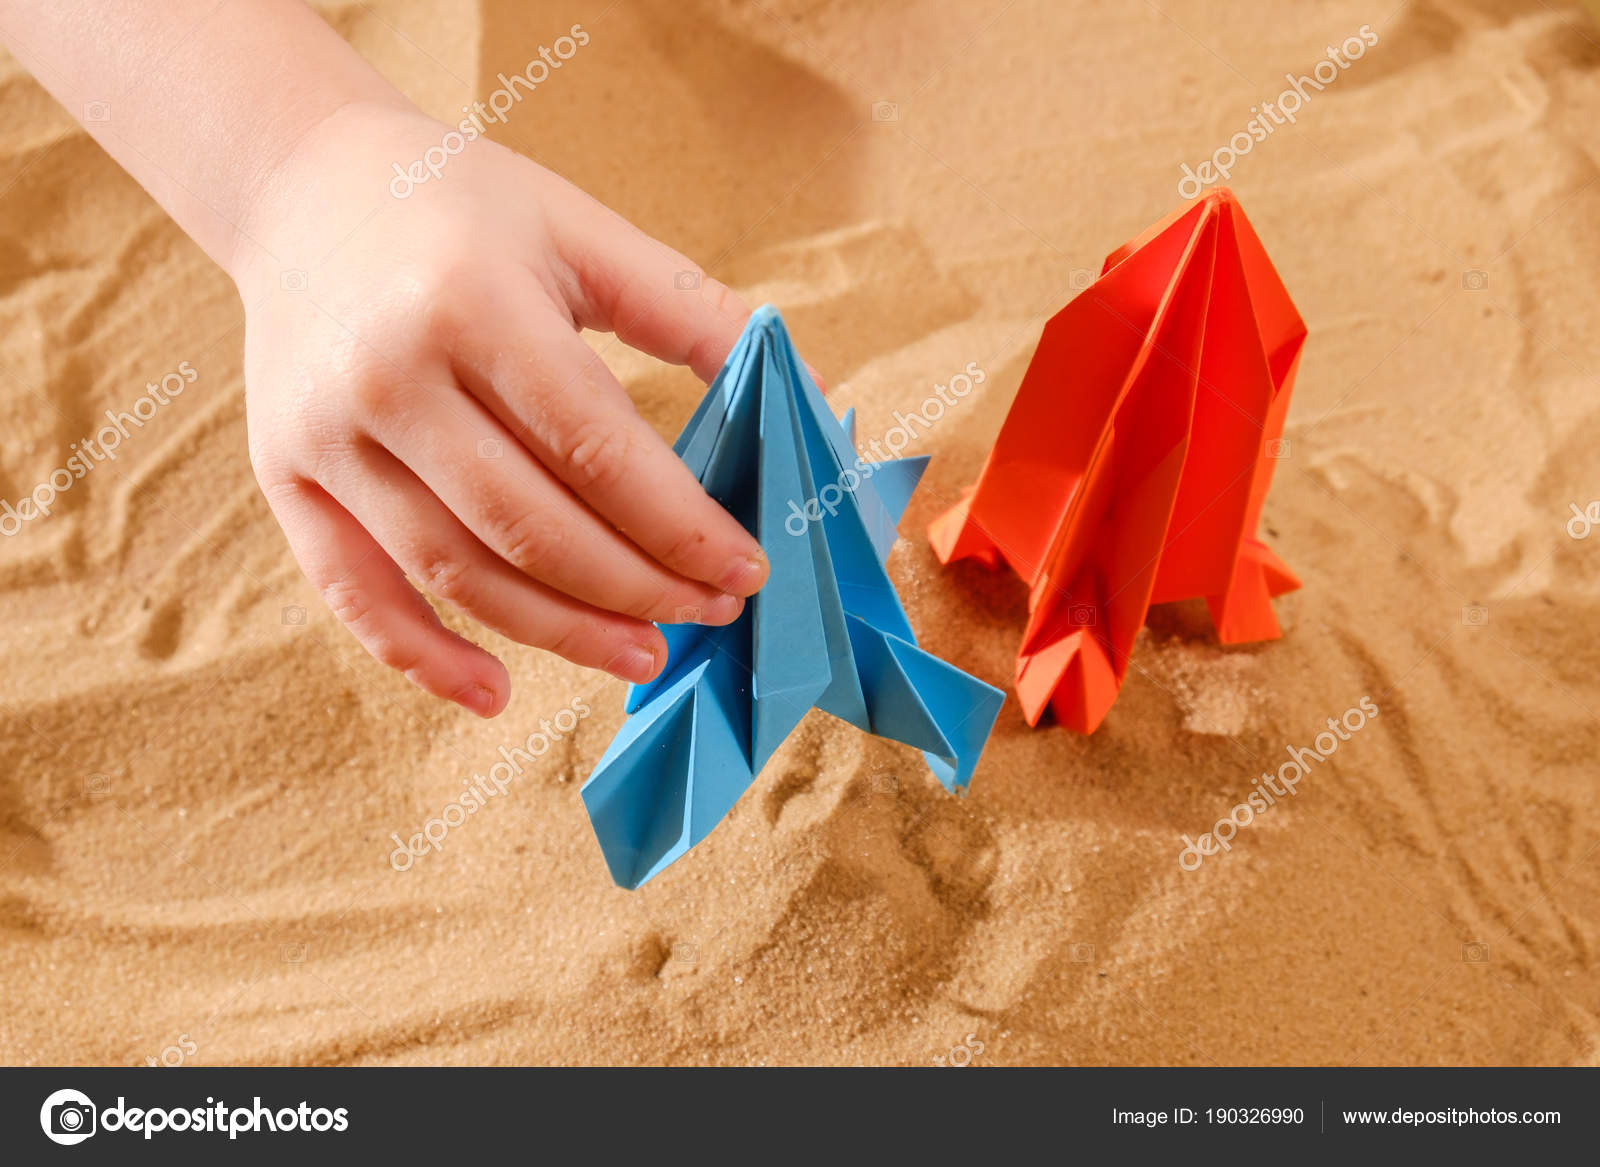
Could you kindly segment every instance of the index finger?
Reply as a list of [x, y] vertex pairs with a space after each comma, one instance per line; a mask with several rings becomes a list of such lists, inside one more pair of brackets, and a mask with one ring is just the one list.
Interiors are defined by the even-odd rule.
[[460, 377], [540, 461], [590, 507], [666, 568], [734, 595], [749, 596], [761, 587], [768, 574], [767, 560], [754, 536], [708, 495], [680, 459], [635, 410], [623, 389], [597, 354], [550, 309], [536, 309], [525, 319], [469, 331], [460, 339]]

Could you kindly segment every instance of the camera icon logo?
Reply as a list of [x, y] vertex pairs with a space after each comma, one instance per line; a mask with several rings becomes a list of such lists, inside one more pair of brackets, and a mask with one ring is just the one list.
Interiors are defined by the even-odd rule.
[[86, 776], [84, 780], [84, 796], [89, 797], [101, 797], [109, 794], [111, 790], [111, 780], [109, 776], [99, 771]]
[[703, 612], [700, 607], [692, 605], [682, 605], [675, 608], [673, 624], [699, 624], [703, 618]]
[[296, 269], [287, 269], [280, 274], [280, 284], [283, 290], [292, 293], [304, 292], [308, 286], [308, 275], [304, 270]]
[[1462, 624], [1470, 627], [1483, 627], [1488, 623], [1489, 613], [1487, 607], [1475, 605], [1463, 607], [1462, 612]]
[[1073, 291], [1083, 291], [1092, 285], [1095, 280], [1095, 273], [1087, 269], [1073, 269], [1070, 274], [1069, 284]]
[[1462, 945], [1462, 961], [1466, 963], [1486, 963], [1489, 955], [1489, 947], [1487, 943], [1481, 942], [1469, 942]]
[[84, 1093], [71, 1089], [61, 1089], [52, 1093], [45, 1099], [40, 1112], [40, 1121], [43, 1132], [51, 1141], [61, 1145], [75, 1145], [94, 1135], [97, 1129], [97, 1107]]
[[1068, 946], [1068, 960], [1073, 963], [1094, 963], [1096, 956], [1096, 950], [1094, 945], [1090, 943], [1075, 943]]
[[873, 103], [871, 108], [872, 120], [876, 122], [893, 122], [898, 120], [898, 107], [897, 103], [881, 100]]
[[307, 946], [303, 943], [292, 943], [280, 945], [280, 953], [282, 961], [289, 964], [302, 964], [306, 961], [307, 953]]
[[680, 291], [691, 291], [698, 290], [701, 286], [701, 274], [696, 271], [680, 271], [674, 275], [674, 288]]
[[88, 122], [106, 122], [110, 120], [110, 108], [108, 103], [103, 101], [92, 101], [85, 104], [83, 121]]
[[1076, 604], [1070, 606], [1068, 610], [1068, 621], [1072, 626], [1081, 627], [1094, 626], [1097, 622], [1095, 606], [1087, 604]]
[[1267, 441], [1265, 448], [1265, 455], [1270, 459], [1280, 460], [1289, 458], [1291, 450], [1290, 440], [1280, 438]]
[[281, 609], [281, 621], [284, 626], [304, 626], [307, 622], [307, 614], [305, 608], [298, 606], [288, 606]]
[[1462, 272], [1462, 287], [1466, 290], [1485, 290], [1488, 285], [1488, 273], [1482, 270], [1473, 269]]
[[500, 438], [481, 438], [477, 444], [477, 458], [484, 460], [493, 460], [501, 458], [504, 453], [504, 443]]

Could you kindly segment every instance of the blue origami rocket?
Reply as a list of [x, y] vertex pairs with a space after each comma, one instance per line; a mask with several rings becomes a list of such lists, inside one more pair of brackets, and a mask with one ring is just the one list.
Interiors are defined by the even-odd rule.
[[628, 690], [628, 718], [580, 792], [606, 861], [616, 883], [635, 889], [685, 854], [720, 822], [808, 711], [816, 706], [866, 731], [917, 746], [947, 790], [964, 791], [1003, 702], [1003, 692], [920, 650], [884, 566], [901, 515], [927, 463], [925, 456], [862, 465], [854, 451], [853, 412], [837, 420], [800, 362], [778, 312], [768, 305], [756, 312], [674, 447], [711, 496], [755, 534], [771, 563], [770, 579], [731, 626], [663, 625], [669, 662], [657, 680]]

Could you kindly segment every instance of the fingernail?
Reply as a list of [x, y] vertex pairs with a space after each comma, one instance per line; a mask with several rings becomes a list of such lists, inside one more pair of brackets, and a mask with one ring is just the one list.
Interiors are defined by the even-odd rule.
[[491, 690], [479, 684], [471, 684], [460, 691], [455, 698], [456, 702], [483, 718], [494, 716], [498, 702], [497, 695]]
[[731, 566], [717, 584], [723, 591], [737, 595], [747, 596], [757, 591], [765, 580], [769, 569], [768, 561], [764, 553], [758, 549], [754, 555], [739, 559]]
[[646, 682], [654, 676], [656, 671], [656, 658], [652, 651], [640, 645], [630, 645], [621, 651], [607, 664], [605, 671], [620, 678], [636, 683]]

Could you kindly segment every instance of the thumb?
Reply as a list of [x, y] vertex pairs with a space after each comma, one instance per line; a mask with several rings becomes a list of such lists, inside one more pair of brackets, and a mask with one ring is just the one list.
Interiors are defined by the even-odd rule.
[[[628, 345], [664, 361], [689, 367], [708, 385], [718, 373], [751, 316], [750, 306], [728, 286], [704, 273], [698, 265], [607, 210], [602, 221], [591, 223], [580, 239], [563, 248], [564, 257], [577, 278], [580, 299], [569, 306], [583, 327], [611, 332]], [[809, 362], [805, 366], [820, 388], [826, 388]]]

